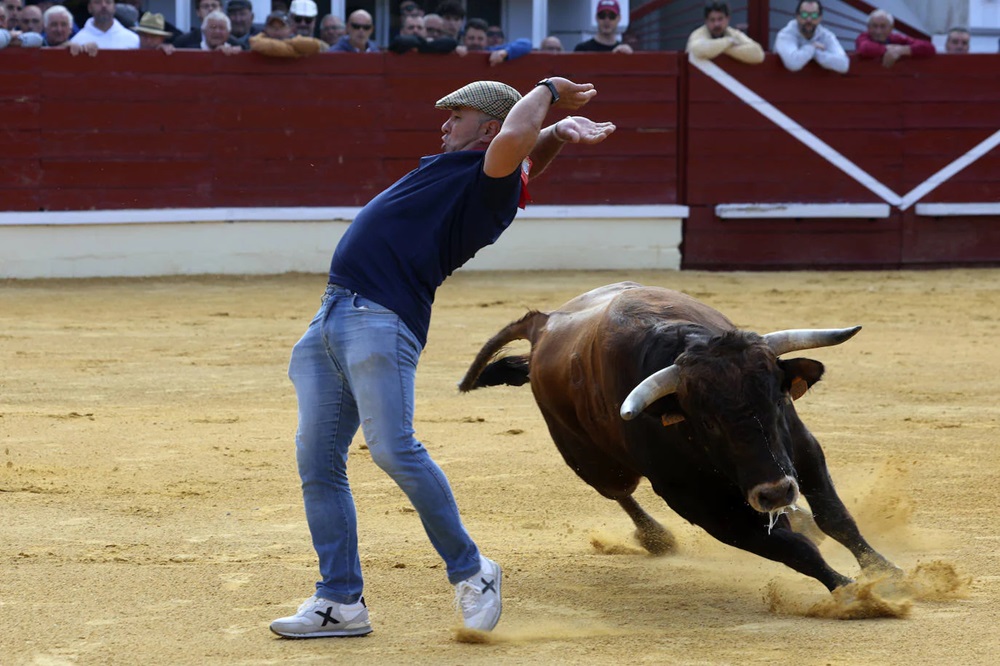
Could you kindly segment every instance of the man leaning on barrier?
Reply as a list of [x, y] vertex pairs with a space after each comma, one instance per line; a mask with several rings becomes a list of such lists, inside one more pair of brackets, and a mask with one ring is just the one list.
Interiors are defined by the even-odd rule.
[[849, 68], [849, 59], [839, 40], [834, 33], [821, 25], [823, 12], [822, 4], [817, 0], [799, 0], [794, 18], [778, 32], [775, 42], [775, 48], [785, 67], [791, 71], [800, 71], [810, 60], [815, 60], [821, 67], [840, 73], [846, 73]]
[[893, 31], [894, 17], [886, 11], [880, 9], [874, 11], [869, 15], [866, 32], [861, 33], [856, 40], [856, 52], [861, 59], [880, 59], [884, 67], [889, 68], [901, 59], [908, 58], [926, 58], [935, 55], [936, 50], [931, 42], [917, 39]]
[[697, 57], [705, 59], [713, 59], [723, 54], [747, 64], [758, 64], [764, 61], [764, 52], [759, 44], [741, 31], [730, 26], [730, 9], [727, 2], [712, 1], [705, 4], [705, 23], [690, 35], [686, 48], [687, 52]]

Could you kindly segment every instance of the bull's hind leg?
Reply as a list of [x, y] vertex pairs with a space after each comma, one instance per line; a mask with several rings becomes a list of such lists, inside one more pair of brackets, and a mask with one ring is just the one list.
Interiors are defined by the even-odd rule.
[[641, 477], [634, 471], [625, 469], [613, 458], [604, 453], [602, 448], [590, 439], [581, 436], [563, 425], [543, 407], [542, 412], [553, 440], [565, 461], [576, 474], [604, 497], [615, 500], [625, 511], [636, 526], [635, 536], [642, 547], [652, 554], [657, 555], [672, 551], [676, 545], [673, 535], [647, 513], [631, 496]]
[[674, 551], [676, 547], [676, 541], [673, 535], [641, 507], [631, 495], [616, 500], [632, 520], [636, 527], [635, 536], [641, 545], [650, 553], [654, 555], [666, 554]]

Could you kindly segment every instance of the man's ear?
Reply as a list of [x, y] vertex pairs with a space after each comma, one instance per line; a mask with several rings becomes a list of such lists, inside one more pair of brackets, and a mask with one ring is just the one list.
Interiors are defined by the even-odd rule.
[[487, 138], [491, 140], [498, 134], [501, 126], [500, 121], [492, 119], [481, 125], [483, 133], [481, 138]]

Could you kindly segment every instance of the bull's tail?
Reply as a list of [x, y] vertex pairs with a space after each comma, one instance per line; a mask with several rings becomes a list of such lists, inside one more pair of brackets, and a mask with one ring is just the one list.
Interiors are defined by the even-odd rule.
[[477, 388], [500, 385], [521, 386], [529, 381], [529, 355], [508, 356], [495, 359], [496, 355], [500, 353], [506, 345], [515, 340], [533, 340], [535, 333], [544, 327], [549, 315], [538, 311], [531, 311], [523, 317], [508, 325], [491, 338], [479, 352], [459, 385], [459, 391], [467, 392]]

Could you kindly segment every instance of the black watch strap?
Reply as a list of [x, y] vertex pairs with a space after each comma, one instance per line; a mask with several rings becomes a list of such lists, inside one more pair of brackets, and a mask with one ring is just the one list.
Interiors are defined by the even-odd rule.
[[550, 79], [546, 78], [537, 83], [535, 87], [542, 86], [546, 86], [551, 94], [552, 98], [550, 105], [554, 105], [560, 98], [559, 94], [555, 86]]

